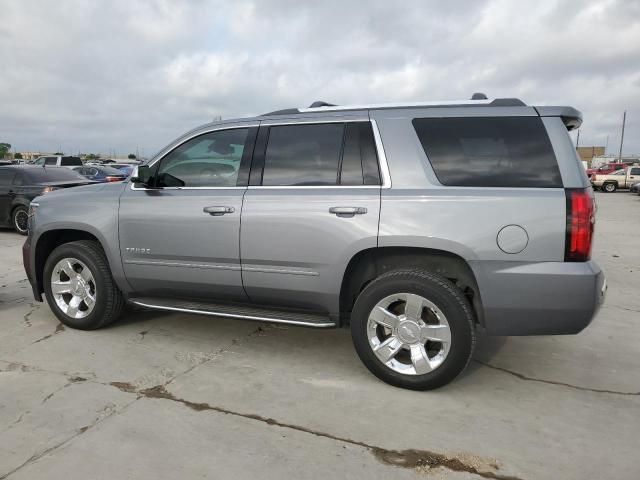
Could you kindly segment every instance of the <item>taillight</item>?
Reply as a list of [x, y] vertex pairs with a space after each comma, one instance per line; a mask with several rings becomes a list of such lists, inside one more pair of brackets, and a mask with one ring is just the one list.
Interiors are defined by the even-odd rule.
[[566, 189], [566, 228], [565, 261], [578, 262], [590, 260], [595, 220], [595, 205], [593, 193], [591, 187], [586, 189]]
[[124, 179], [121, 177], [111, 176], [107, 176], [106, 179], [107, 182], [112, 182], [121, 181]]
[[56, 190], [56, 187], [48, 186], [42, 190], [41, 194], [45, 194], [53, 191]]

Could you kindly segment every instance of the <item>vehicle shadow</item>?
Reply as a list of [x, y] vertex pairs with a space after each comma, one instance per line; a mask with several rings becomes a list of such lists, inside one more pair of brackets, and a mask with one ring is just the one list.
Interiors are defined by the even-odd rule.
[[[122, 317], [115, 323], [106, 328], [116, 330], [121, 328], [125, 329], [139, 323], [146, 323], [151, 332], [156, 321], [161, 328], [178, 336], [195, 329], [205, 343], [207, 338], [214, 338], [223, 334], [238, 323], [255, 326], [255, 330], [261, 327], [267, 332], [265, 340], [269, 345], [264, 348], [272, 348], [281, 359], [285, 356], [290, 357], [287, 361], [296, 362], [301, 360], [300, 355], [304, 355], [305, 361], [312, 362], [316, 360], [326, 365], [328, 371], [351, 370], [355, 373], [363, 368], [357, 357], [348, 328], [330, 329], [318, 329], [287, 325], [258, 322], [192, 314], [178, 314], [147, 309], [141, 307], [129, 306]], [[490, 363], [508, 341], [508, 337], [487, 336], [484, 332], [478, 331], [475, 351], [471, 361], [461, 378], [471, 374], [482, 367], [482, 363]], [[290, 348], [293, 344], [298, 348]]]

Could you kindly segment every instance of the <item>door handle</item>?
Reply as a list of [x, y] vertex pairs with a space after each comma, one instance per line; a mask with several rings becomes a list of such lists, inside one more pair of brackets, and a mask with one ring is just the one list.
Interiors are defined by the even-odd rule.
[[203, 212], [209, 214], [213, 216], [220, 216], [225, 214], [234, 213], [235, 211], [234, 207], [224, 206], [209, 206], [203, 208]]
[[340, 217], [352, 217], [355, 215], [367, 214], [367, 209], [364, 207], [332, 207], [329, 209], [329, 213], [334, 214]]

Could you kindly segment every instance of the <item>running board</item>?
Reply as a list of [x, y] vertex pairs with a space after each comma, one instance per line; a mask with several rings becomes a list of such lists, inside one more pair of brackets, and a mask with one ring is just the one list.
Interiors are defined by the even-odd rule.
[[309, 327], [324, 328], [333, 327], [337, 325], [329, 319], [328, 315], [274, 309], [263, 307], [233, 305], [181, 300], [145, 297], [130, 298], [129, 302], [143, 307], [160, 310], [217, 316], [265, 322], [287, 324]]

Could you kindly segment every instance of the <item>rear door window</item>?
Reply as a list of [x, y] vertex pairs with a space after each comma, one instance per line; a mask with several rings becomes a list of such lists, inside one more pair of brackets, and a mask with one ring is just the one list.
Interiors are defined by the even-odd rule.
[[637, 168], [631, 168], [630, 173], [630, 175], [640, 175], [640, 167], [635, 167]]
[[264, 166], [262, 178], [262, 186], [322, 186], [339, 185], [352, 186], [380, 184], [380, 175], [372, 130], [369, 122], [349, 122], [345, 123], [328, 123], [266, 126], [268, 130], [268, 140], [264, 158]]
[[378, 162], [374, 139], [370, 122], [351, 122], [346, 124], [344, 136], [344, 143], [340, 175], [340, 185], [380, 185], [380, 174], [378, 166]]
[[262, 184], [268, 186], [295, 186], [336, 185], [338, 181], [338, 172], [344, 132], [344, 123], [328, 123], [326, 124], [308, 124], [276, 126], [269, 127], [269, 138], [265, 154]]
[[54, 167], [57, 163], [57, 157], [46, 157], [45, 161], [45, 165], [54, 165]]
[[563, 186], [556, 158], [546, 131], [539, 117], [466, 117], [462, 118], [417, 118], [412, 121], [420, 141], [439, 181], [446, 186], [559, 188]]

